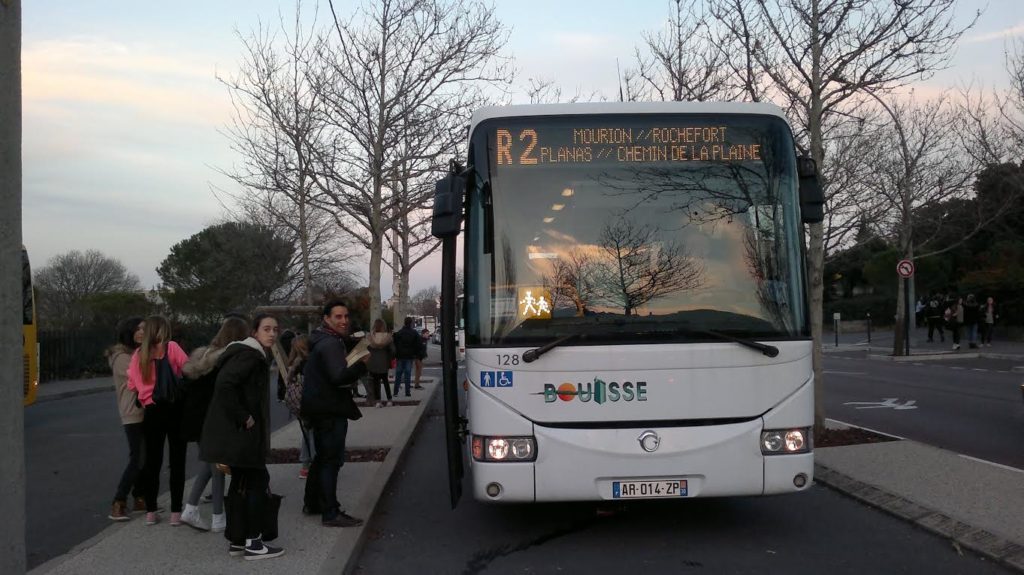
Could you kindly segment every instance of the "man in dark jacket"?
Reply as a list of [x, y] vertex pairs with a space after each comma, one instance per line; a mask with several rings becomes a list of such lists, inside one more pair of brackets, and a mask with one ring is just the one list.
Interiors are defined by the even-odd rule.
[[399, 390], [404, 382], [405, 396], [410, 396], [411, 382], [414, 362], [419, 357], [422, 343], [420, 334], [412, 327], [413, 317], [407, 316], [404, 320], [404, 326], [394, 334], [393, 339], [395, 347], [396, 367], [394, 389], [394, 394], [397, 398]]
[[349, 309], [341, 300], [332, 300], [323, 307], [323, 324], [310, 335], [310, 354], [303, 369], [304, 383], [301, 405], [301, 416], [312, 429], [316, 454], [309, 471], [305, 492], [304, 512], [320, 513], [323, 526], [348, 527], [360, 525], [364, 522], [343, 512], [337, 499], [337, 480], [343, 461], [349, 419], [358, 419], [361, 415], [353, 397], [353, 388], [366, 370], [365, 359], [349, 366], [346, 360], [347, 351], [344, 341], [350, 328]]

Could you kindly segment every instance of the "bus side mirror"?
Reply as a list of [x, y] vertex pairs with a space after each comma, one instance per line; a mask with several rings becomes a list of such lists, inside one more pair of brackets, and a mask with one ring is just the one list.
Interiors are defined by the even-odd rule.
[[816, 163], [812, 158], [805, 156], [799, 156], [797, 160], [801, 214], [802, 223], [821, 223], [824, 219], [824, 195], [820, 184], [818, 171]]
[[449, 238], [457, 236], [461, 231], [463, 211], [463, 197], [467, 181], [466, 172], [461, 173], [451, 173], [436, 182], [435, 187], [431, 233], [438, 238]]

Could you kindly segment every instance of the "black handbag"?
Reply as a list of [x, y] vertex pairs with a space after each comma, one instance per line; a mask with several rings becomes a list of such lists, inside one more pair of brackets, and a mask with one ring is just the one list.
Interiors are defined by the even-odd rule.
[[168, 359], [166, 351], [164, 356], [156, 361], [156, 379], [152, 397], [154, 402], [159, 403], [173, 403], [181, 400], [184, 396], [184, 384], [179, 376], [175, 374]]
[[[246, 506], [247, 488], [244, 482], [235, 490], [230, 490], [225, 500], [226, 525], [225, 538], [236, 544], [245, 542]], [[279, 536], [278, 521], [279, 512], [283, 496], [270, 492], [268, 487], [263, 515], [260, 519], [260, 529], [263, 541], [272, 541]]]

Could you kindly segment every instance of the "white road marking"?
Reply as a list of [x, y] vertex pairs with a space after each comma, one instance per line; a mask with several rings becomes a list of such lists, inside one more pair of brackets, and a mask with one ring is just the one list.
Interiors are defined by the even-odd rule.
[[827, 418], [826, 421], [831, 421], [835, 423], [849, 427], [862, 429], [868, 431], [882, 435], [895, 438], [901, 440], [906, 440], [906, 438], [901, 436], [896, 435], [889, 433], [883, 432], [870, 428], [853, 424], [830, 418]]
[[869, 402], [865, 401], [851, 402], [846, 402], [842, 405], [855, 406], [856, 409], [866, 409], [889, 408], [896, 410], [904, 410], [917, 409], [916, 400], [906, 400], [904, 404], [900, 405], [897, 398], [883, 398], [883, 401], [879, 401]]
[[823, 373], [828, 374], [851, 375], [865, 375], [866, 372], [854, 372], [844, 371], [824, 370]]
[[961, 457], [970, 460], [991, 465], [999, 468], [1020, 473], [1024, 473], [1024, 469], [1020, 469], [1015, 467], [997, 463], [982, 459], [962, 454], [957, 454]]
[[972, 368], [972, 371], [976, 371], [985, 372], [989, 371], [988, 369], [982, 368]]

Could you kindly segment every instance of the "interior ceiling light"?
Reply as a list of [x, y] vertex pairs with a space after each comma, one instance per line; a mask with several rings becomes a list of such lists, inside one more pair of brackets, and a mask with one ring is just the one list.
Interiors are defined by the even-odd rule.
[[553, 212], [554, 211], [558, 211], [562, 210], [565, 206], [565, 204], [553, 204], [551, 208]]
[[544, 223], [551, 223], [553, 222], [555, 218], [553, 217], [547, 217], [543, 218], [543, 220]]
[[571, 188], [564, 188], [561, 195], [564, 197], [570, 197], [574, 195], [574, 190]]

